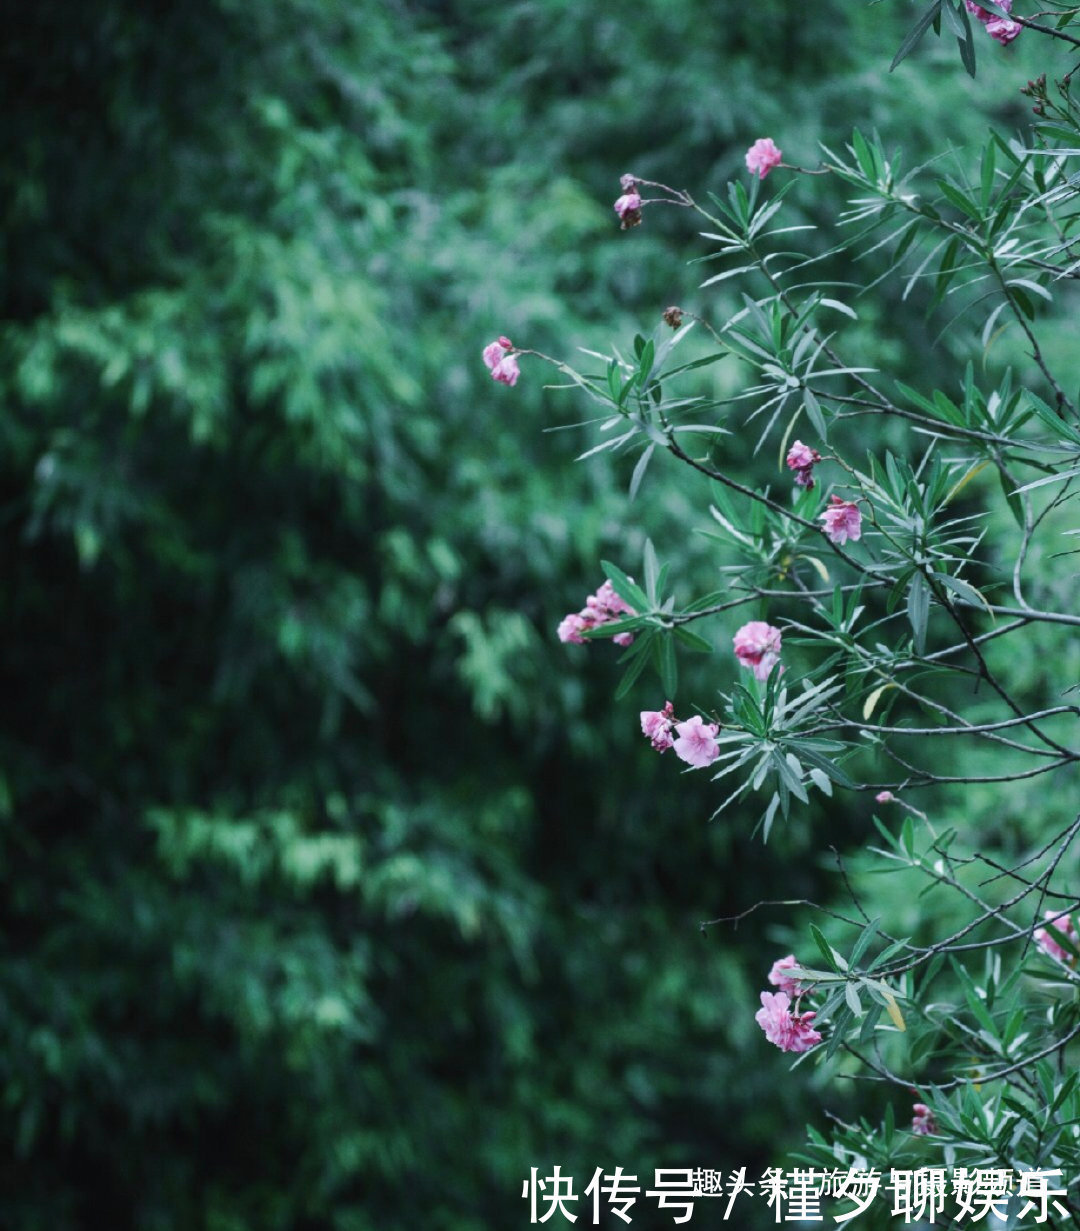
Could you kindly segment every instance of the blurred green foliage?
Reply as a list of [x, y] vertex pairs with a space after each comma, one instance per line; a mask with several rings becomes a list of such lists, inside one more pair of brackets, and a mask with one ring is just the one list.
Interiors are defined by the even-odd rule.
[[[601, 1167], [774, 1165], [814, 1115], [751, 1020], [765, 969], [787, 944], [783, 920], [703, 941], [696, 922], [772, 896], [781, 859], [786, 897], [825, 890], [806, 834], [794, 828], [763, 851], [731, 819], [710, 827], [707, 783], [673, 778], [637, 734], [636, 710], [660, 704], [651, 682], [615, 709], [612, 647], [560, 647], [552, 630], [598, 582], [601, 555], [637, 567], [644, 519], [659, 544], [686, 544], [708, 491], [652, 475], [630, 515], [624, 462], [571, 463], [585, 446], [570, 404], [525, 378], [512, 393], [489, 382], [478, 353], [493, 336], [563, 352], [653, 324], [665, 303], [695, 295], [695, 237], [675, 211], [620, 237], [610, 207], [622, 171], [712, 189], [737, 174], [748, 142], [770, 130], [796, 162], [857, 118], [924, 156], [995, 95], [931, 46], [884, 78], [906, 16], [877, 7], [656, 0], [618, 11], [580, 4], [273, 0], [260, 4], [42, 0], [10, 15], [0, 53], [4, 103], [0, 457], [4, 711], [0, 805], [0, 1222], [19, 1231], [313, 1228], [460, 1231], [526, 1222], [519, 1189], [533, 1164], [587, 1177]], [[927, 326], [916, 309], [888, 321], [866, 317], [866, 346], [898, 372], [926, 365]], [[690, 539], [681, 586], [713, 588], [716, 563], [705, 540]], [[867, 822], [838, 812], [828, 819], [839, 841]], [[995, 103], [1003, 125], [1023, 119], [1011, 96]], [[717, 666], [697, 660], [684, 673], [703, 684]]]

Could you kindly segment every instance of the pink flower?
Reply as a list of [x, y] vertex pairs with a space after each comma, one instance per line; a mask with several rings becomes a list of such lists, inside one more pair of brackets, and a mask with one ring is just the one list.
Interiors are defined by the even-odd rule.
[[885, 804], [894, 802], [896, 798], [891, 791], [884, 790], [875, 795], [875, 801], [880, 804]]
[[662, 711], [641, 711], [640, 716], [642, 731], [650, 740], [653, 748], [662, 753], [673, 746], [672, 730], [676, 721], [672, 703], [667, 701]]
[[492, 368], [491, 375], [494, 380], [512, 387], [516, 384], [520, 374], [519, 367], [516, 358], [512, 355], [507, 355]]
[[738, 630], [733, 639], [735, 654], [742, 666], [752, 668], [755, 678], [761, 681], [766, 680], [774, 666], [779, 662], [781, 647], [781, 630], [761, 621], [751, 621]]
[[719, 731], [719, 725], [705, 723], [701, 717], [696, 715], [684, 722], [676, 724], [674, 728], [678, 737], [672, 745], [678, 758], [695, 768], [705, 768], [719, 757], [719, 748], [716, 738]]
[[803, 1053], [822, 1040], [822, 1036], [809, 1025], [815, 1016], [813, 1011], [797, 1015], [790, 1011], [790, 997], [784, 992], [773, 993], [763, 992], [761, 996], [762, 1008], [755, 1014], [755, 1019], [764, 1031], [767, 1039], [783, 1051]]
[[1023, 27], [1019, 22], [1005, 18], [996, 18], [986, 23], [986, 32], [1003, 46], [1007, 45], [1021, 33]]
[[831, 542], [837, 545], [843, 545], [849, 540], [858, 541], [861, 535], [861, 514], [857, 505], [833, 495], [829, 506], [820, 517], [825, 522], [825, 533]]
[[751, 173], [756, 173], [762, 181], [770, 171], [781, 163], [782, 153], [776, 146], [771, 138], [761, 138], [754, 142], [747, 152], [745, 158], [746, 166]]
[[936, 1120], [930, 1108], [922, 1103], [915, 1103], [912, 1108], [913, 1116], [911, 1132], [916, 1135], [929, 1135], [937, 1132]]
[[[1073, 965], [1075, 960], [1072, 954], [1067, 951], [1046, 928], [1038, 928], [1033, 935], [1036, 945], [1051, 957], [1064, 964]], [[1050, 922], [1057, 931], [1067, 937], [1076, 944], [1080, 946], [1080, 939], [1069, 915], [1061, 915], [1059, 911], [1047, 910], [1044, 914], [1044, 919]]]
[[487, 345], [483, 351], [483, 359], [493, 379], [512, 387], [517, 382], [520, 372], [517, 360], [511, 352], [514, 346], [506, 336], [500, 336], [498, 340]]
[[804, 469], [812, 466], [821, 460], [820, 454], [815, 450], [796, 440], [791, 447], [786, 458], [786, 465], [792, 469]]
[[793, 954], [775, 961], [768, 975], [768, 981], [790, 997], [796, 1000], [802, 995], [805, 989], [799, 981], [788, 976], [785, 972], [799, 965]]
[[594, 595], [589, 596], [586, 600], [586, 608], [596, 614], [598, 618], [597, 622], [602, 622], [616, 618], [621, 615], [627, 614], [631, 615], [636, 614], [615, 590], [610, 580], [605, 580]]
[[628, 229], [638, 224], [642, 221], [641, 217], [642, 199], [636, 190], [631, 190], [618, 198], [614, 204], [614, 209], [620, 219], [622, 229]]
[[614, 204], [614, 208], [621, 220], [625, 220], [627, 215], [633, 212], [641, 210], [642, 200], [639, 194], [635, 191], [631, 191], [619, 197]]
[[[965, 7], [969, 13], [983, 23], [988, 34], [1002, 45], [1006, 45], [1018, 36], [1023, 27], [1020, 23], [991, 12], [970, 0], [965, 0]], [[999, 0], [999, 7], [1007, 12], [1011, 12], [1012, 0]]]
[[817, 451], [796, 440], [793, 444], [786, 457], [786, 465], [795, 472], [795, 485], [809, 489], [814, 488], [813, 466], [821, 461], [821, 456]]
[[[610, 581], [605, 581], [594, 594], [588, 597], [583, 608], [577, 613], [568, 614], [559, 624], [557, 632], [560, 641], [585, 644], [584, 632], [627, 616], [636, 614], [614, 589]], [[622, 632], [611, 638], [617, 645], [626, 646], [632, 643], [634, 636], [632, 632]]]
[[560, 641], [566, 643], [585, 644], [585, 639], [580, 635], [588, 626], [579, 614], [568, 614], [560, 623], [557, 630], [557, 635]]
[[637, 182], [636, 177], [628, 173], [620, 176], [620, 185], [624, 193], [630, 193], [635, 190]]

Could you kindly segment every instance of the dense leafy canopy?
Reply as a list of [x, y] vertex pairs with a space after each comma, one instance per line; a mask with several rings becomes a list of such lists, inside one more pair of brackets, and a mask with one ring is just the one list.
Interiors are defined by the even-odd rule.
[[[7, 97], [0, 175], [4, 235], [0, 337], [4, 722], [0, 787], [0, 1084], [5, 1224], [21, 1228], [480, 1228], [524, 1222], [519, 1186], [531, 1167], [774, 1165], [816, 1112], [785, 1077], [751, 1019], [763, 967], [790, 946], [787, 917], [759, 911], [760, 927], [701, 939], [696, 922], [771, 898], [781, 857], [786, 898], [835, 890], [805, 827], [753, 843], [754, 809], [711, 825], [707, 783], [670, 780], [637, 733], [636, 710], [660, 704], [652, 679], [617, 706], [612, 648], [564, 649], [552, 631], [597, 583], [602, 556], [637, 568], [642, 508], [659, 547], [679, 545], [687, 590], [717, 585], [717, 545], [695, 534], [707, 491], [658, 466], [628, 514], [626, 459], [571, 463], [588, 444], [567, 401], [523, 382], [510, 398], [486, 378], [478, 352], [499, 331], [541, 350], [607, 344], [614, 330], [648, 329], [696, 280], [681, 263], [698, 253], [692, 222], [673, 210], [643, 232], [620, 236], [609, 207], [622, 171], [719, 190], [764, 131], [807, 162], [853, 118], [905, 143], [911, 162], [941, 152], [986, 105], [1001, 128], [1027, 122], [1007, 69], [970, 83], [935, 44], [883, 75], [909, 14], [834, 2], [812, 7], [656, 0], [623, 10], [560, 2], [385, 4], [324, 0], [184, 5], [41, 0], [10, 17], [0, 56]], [[953, 337], [924, 316], [933, 288], [919, 286], [909, 302], [869, 301], [860, 319], [864, 347], [900, 377], [950, 381]], [[865, 808], [814, 816], [842, 846], [866, 832]], [[768, 482], [773, 461], [732, 440], [730, 456]], [[822, 218], [841, 209], [839, 184], [813, 198]], [[712, 663], [689, 655], [681, 669], [704, 688]], [[829, 1105], [852, 1112], [859, 1093], [833, 1086]], [[718, 388], [739, 382], [737, 367], [719, 365]]]

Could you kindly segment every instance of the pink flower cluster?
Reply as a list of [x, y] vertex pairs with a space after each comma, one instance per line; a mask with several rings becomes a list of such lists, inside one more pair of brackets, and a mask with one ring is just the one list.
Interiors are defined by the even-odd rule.
[[614, 202], [614, 209], [620, 219], [621, 229], [628, 229], [641, 223], [642, 198], [637, 190], [637, 182], [634, 176], [626, 174], [621, 177], [620, 183], [624, 193]]
[[913, 1116], [911, 1132], [916, 1135], [930, 1135], [937, 1132], [936, 1121], [932, 1111], [925, 1103], [915, 1103], [912, 1108]]
[[650, 739], [653, 748], [661, 753], [672, 747], [674, 742], [672, 733], [677, 721], [674, 715], [673, 706], [669, 699], [661, 711], [641, 711], [640, 716], [642, 730], [646, 737]]
[[796, 486], [811, 489], [816, 485], [813, 475], [813, 468], [821, 459], [821, 454], [796, 439], [785, 458], [787, 467], [795, 472], [794, 479]]
[[754, 142], [745, 155], [745, 160], [747, 168], [750, 172], [758, 174], [759, 179], [763, 180], [770, 171], [781, 164], [782, 153], [771, 138], [760, 138]]
[[[584, 632], [637, 613], [616, 593], [610, 581], [605, 581], [594, 594], [588, 597], [583, 608], [577, 614], [568, 614], [560, 623], [557, 630], [558, 639], [565, 643], [585, 644]], [[611, 639], [618, 645], [627, 646], [634, 641], [633, 633], [625, 632], [616, 635]]]
[[756, 679], [760, 681], [766, 680], [774, 666], [780, 661], [782, 631], [762, 621], [751, 621], [738, 630], [733, 638], [734, 652], [741, 665], [752, 669]]
[[[1038, 928], [1034, 934], [1034, 939], [1039, 948], [1051, 957], [1064, 964], [1072, 966], [1075, 962], [1074, 956], [1066, 950], [1046, 928]], [[1044, 914], [1044, 919], [1050, 922], [1055, 929], [1079, 947], [1080, 940], [1070, 915], [1062, 915], [1059, 911], [1047, 910]]]
[[848, 540], [858, 541], [861, 536], [861, 514], [857, 504], [845, 501], [834, 494], [830, 499], [830, 504], [820, 517], [825, 524], [825, 534], [831, 542], [837, 545], [844, 545]]
[[483, 351], [483, 359], [494, 380], [512, 387], [516, 384], [520, 373], [512, 342], [506, 336], [500, 336], [497, 340], [487, 345]]
[[[971, 0], [965, 0], [965, 7], [969, 13], [984, 25], [988, 34], [1003, 46], [1008, 44], [1019, 35], [1023, 28], [1020, 23], [990, 12]], [[999, 7], [1007, 12], [1011, 12], [1013, 0], [997, 0]]]
[[768, 975], [769, 982], [780, 989], [778, 993], [761, 992], [762, 1008], [755, 1014], [755, 1019], [765, 1033], [767, 1039], [784, 1051], [802, 1053], [823, 1040], [821, 1034], [810, 1025], [815, 1016], [813, 1011], [798, 1013], [799, 1001], [806, 989], [800, 982], [790, 976], [789, 971], [799, 965], [793, 954], [775, 961]]
[[717, 740], [720, 725], [706, 722], [696, 715], [682, 722], [675, 717], [672, 703], [668, 700], [661, 711], [641, 711], [640, 718], [642, 731], [650, 740], [653, 748], [662, 753], [672, 747], [677, 757], [695, 769], [709, 766], [719, 755], [719, 746]]
[[814, 1011], [799, 1013], [791, 1011], [791, 998], [784, 992], [775, 993], [761, 992], [761, 1007], [755, 1015], [755, 1019], [765, 1033], [767, 1040], [786, 1052], [803, 1053], [822, 1040], [821, 1034], [810, 1025], [815, 1016]]

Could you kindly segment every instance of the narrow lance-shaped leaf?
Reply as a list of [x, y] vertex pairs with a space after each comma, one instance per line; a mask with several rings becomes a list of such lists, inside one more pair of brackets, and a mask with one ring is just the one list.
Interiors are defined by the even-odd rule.
[[939, 18], [943, 0], [935, 0], [924, 12], [902, 43], [890, 65], [890, 72], [894, 70], [910, 53], [918, 44], [932, 24]]
[[925, 652], [926, 644], [926, 635], [929, 611], [930, 591], [925, 576], [920, 572], [915, 572], [912, 576], [907, 599], [907, 609], [917, 651], [921, 654]]

